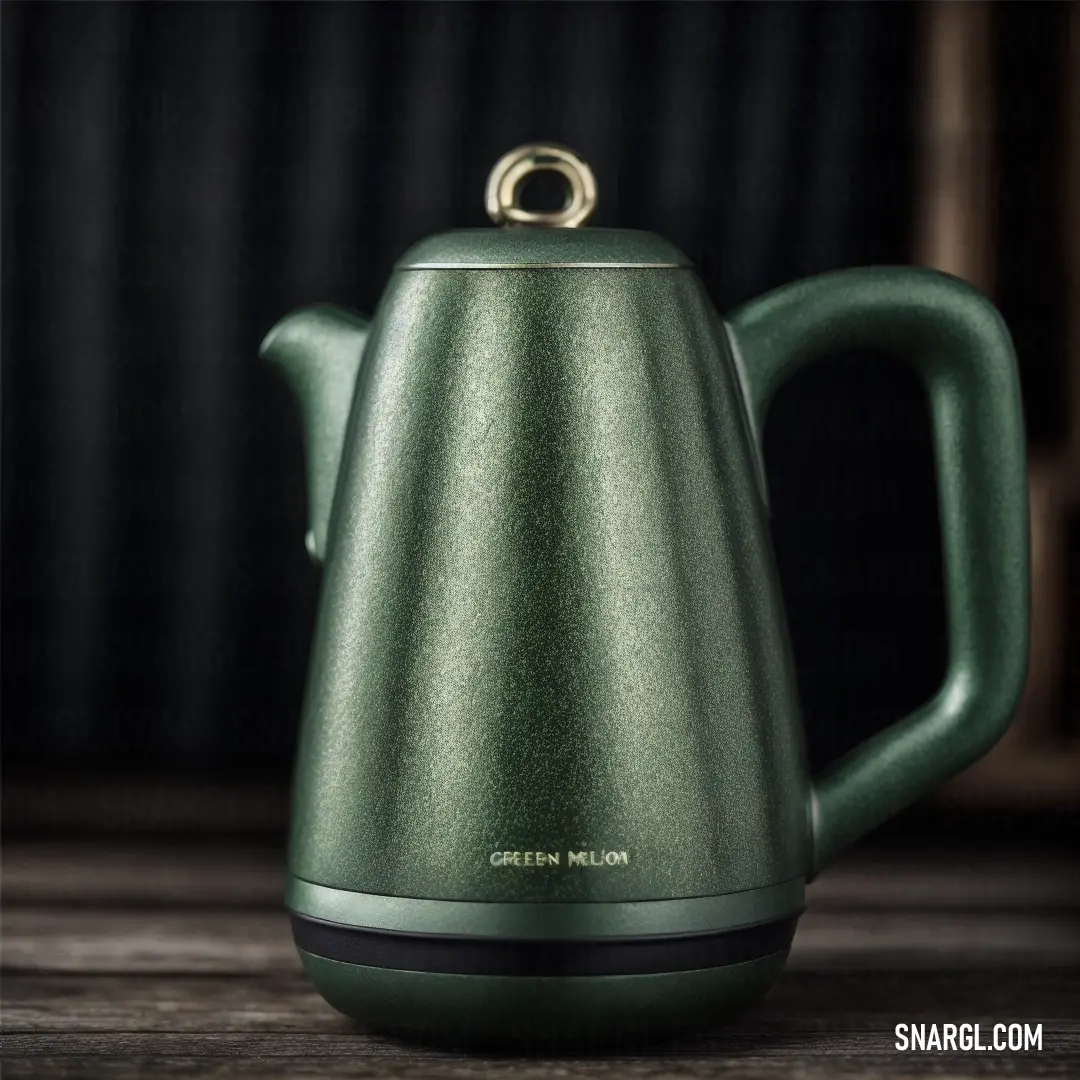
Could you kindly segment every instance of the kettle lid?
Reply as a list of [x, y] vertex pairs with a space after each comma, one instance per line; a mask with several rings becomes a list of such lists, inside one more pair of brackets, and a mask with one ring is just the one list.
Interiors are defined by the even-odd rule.
[[[395, 269], [513, 268], [518, 267], [549, 268], [686, 268], [693, 265], [677, 247], [652, 232], [623, 229], [580, 229], [594, 210], [597, 202], [597, 186], [592, 170], [581, 157], [566, 147], [552, 143], [522, 145], [503, 156], [495, 165], [487, 181], [485, 201], [488, 214], [500, 228], [462, 229], [436, 235], [414, 244], [396, 264]], [[554, 171], [566, 180], [567, 194], [562, 208], [555, 211], [529, 211], [518, 202], [525, 180], [538, 171]]]

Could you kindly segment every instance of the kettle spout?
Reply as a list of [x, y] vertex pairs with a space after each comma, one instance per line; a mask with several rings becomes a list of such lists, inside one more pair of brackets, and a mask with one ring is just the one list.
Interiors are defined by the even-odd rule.
[[265, 336], [258, 354], [280, 368], [300, 403], [306, 440], [308, 488], [308, 531], [304, 542], [313, 561], [320, 564], [325, 556], [332, 504], [354, 390], [371, 322], [355, 312], [327, 303], [299, 309], [280, 320]]

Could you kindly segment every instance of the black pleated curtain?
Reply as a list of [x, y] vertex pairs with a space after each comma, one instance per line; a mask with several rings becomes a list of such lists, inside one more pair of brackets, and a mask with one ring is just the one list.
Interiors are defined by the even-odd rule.
[[[289, 308], [323, 299], [372, 310], [396, 256], [411, 242], [438, 229], [483, 225], [482, 186], [493, 161], [515, 144], [542, 138], [570, 144], [593, 164], [601, 192], [596, 224], [655, 229], [693, 256], [720, 310], [793, 277], [850, 264], [908, 261], [915, 9], [898, 4], [505, 4], [4, 4], [3, 9], [3, 736], [8, 767], [134, 765], [194, 770], [283, 768], [292, 749], [319, 577], [304, 553], [305, 505], [301, 433], [292, 399], [255, 355], [262, 333]], [[926, 418], [916, 381], [890, 360], [840, 358], [796, 380], [777, 401], [767, 437], [777, 546], [815, 759], [828, 758], [933, 692], [942, 666], [941, 594]]]

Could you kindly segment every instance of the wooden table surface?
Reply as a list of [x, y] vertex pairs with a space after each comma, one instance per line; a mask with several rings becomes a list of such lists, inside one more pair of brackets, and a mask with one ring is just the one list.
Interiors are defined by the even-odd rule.
[[[1080, 863], [1059, 857], [882, 855], [848, 859], [814, 883], [786, 973], [764, 1000], [736, 1019], [699, 1038], [625, 1056], [548, 1058], [492, 1056], [436, 1051], [370, 1033], [326, 1007], [303, 976], [281, 906], [281, 854], [266, 848], [94, 842], [7, 844], [3, 853], [2, 1076], [68, 1077], [429, 1077], [510, 1076], [526, 1078], [723, 1076], [762, 1077], [1047, 1076], [1080, 1077]], [[922, 1023], [1042, 1023], [1042, 1053], [902, 1053], [895, 1050], [893, 1028], [899, 1022]]]

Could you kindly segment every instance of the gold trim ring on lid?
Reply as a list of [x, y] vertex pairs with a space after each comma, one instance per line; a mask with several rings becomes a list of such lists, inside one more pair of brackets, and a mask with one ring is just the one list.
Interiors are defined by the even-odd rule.
[[[504, 155], [495, 165], [488, 178], [485, 199], [487, 213], [496, 224], [515, 225], [539, 225], [555, 227], [576, 227], [582, 225], [593, 212], [597, 202], [597, 188], [594, 175], [588, 164], [572, 151], [558, 144], [536, 143], [521, 146]], [[539, 212], [529, 211], [520, 206], [517, 201], [525, 180], [532, 174], [544, 170], [558, 172], [567, 180], [567, 198], [562, 210]]]

